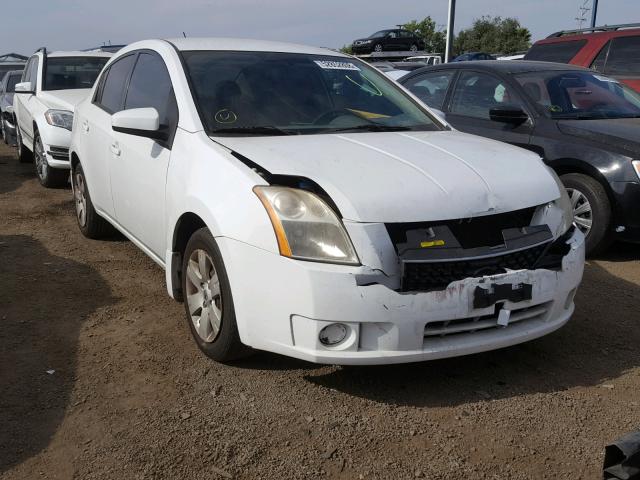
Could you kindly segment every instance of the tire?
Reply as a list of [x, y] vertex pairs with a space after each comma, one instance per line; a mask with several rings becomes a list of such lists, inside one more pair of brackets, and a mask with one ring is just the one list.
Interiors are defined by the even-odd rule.
[[418, 50], [418, 46], [416, 44], [412, 44], [410, 47], [410, 51], [413, 52], [417, 52]]
[[22, 136], [19, 128], [16, 124], [16, 137], [18, 152], [18, 159], [20, 163], [33, 163], [33, 153], [24, 145], [22, 141]]
[[373, 51], [376, 52], [382, 52], [383, 50], [383, 48], [381, 44], [376, 44], [375, 46], [374, 44]]
[[5, 126], [5, 119], [0, 117], [0, 128], [1, 132], [0, 133], [5, 144], [7, 144], [9, 143], [7, 137]]
[[610, 244], [613, 238], [610, 227], [612, 214], [610, 201], [603, 186], [595, 179], [587, 175], [576, 173], [561, 175], [561, 180], [567, 189], [574, 208], [574, 221], [579, 229], [586, 235], [586, 254], [590, 256], [603, 252]]
[[93, 206], [83, 170], [79, 163], [73, 171], [72, 177], [74, 197], [74, 201], [79, 229], [85, 237], [92, 239], [100, 239], [114, 235], [115, 229], [105, 219], [98, 215]]
[[34, 150], [33, 154], [35, 166], [36, 174], [41, 185], [47, 188], [55, 188], [67, 185], [69, 178], [69, 170], [55, 169], [49, 166], [43, 144], [39, 134], [36, 130], [34, 138]]
[[[231, 289], [219, 249], [208, 228], [201, 228], [193, 234], [187, 244], [183, 257], [181, 278], [186, 318], [193, 337], [201, 351], [211, 359], [223, 363], [245, 357], [251, 350], [241, 343], [238, 333]], [[206, 322], [202, 320], [206, 314]]]

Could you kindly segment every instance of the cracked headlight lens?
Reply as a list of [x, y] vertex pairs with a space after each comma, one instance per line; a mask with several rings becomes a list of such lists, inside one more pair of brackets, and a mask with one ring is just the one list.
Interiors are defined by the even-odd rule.
[[329, 206], [315, 194], [304, 190], [286, 187], [274, 186], [258, 186], [253, 189], [266, 209], [274, 229], [281, 255], [298, 259], [354, 265], [358, 265], [359, 261], [351, 241], [345, 229], [340, 220]]

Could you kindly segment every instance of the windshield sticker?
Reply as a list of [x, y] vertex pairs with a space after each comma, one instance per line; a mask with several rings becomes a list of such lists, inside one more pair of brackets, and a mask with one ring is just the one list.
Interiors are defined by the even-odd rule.
[[347, 108], [347, 110], [353, 113], [366, 119], [372, 119], [391, 118], [387, 115], [371, 112], [353, 109], [351, 108]]
[[315, 63], [319, 66], [324, 69], [331, 70], [343, 70], [356, 71], [360, 71], [360, 68], [353, 63], [349, 62], [331, 61], [324, 61], [316, 60]]
[[615, 83], [619, 83], [618, 81], [612, 78], [602, 76], [598, 75], [593, 75], [594, 78], [600, 81], [605, 82]]

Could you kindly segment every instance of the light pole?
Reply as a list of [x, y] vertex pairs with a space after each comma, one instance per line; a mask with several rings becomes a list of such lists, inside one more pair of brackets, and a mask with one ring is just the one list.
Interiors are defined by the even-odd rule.
[[451, 56], [453, 47], [454, 27], [455, 17], [455, 12], [456, 0], [449, 0], [448, 17], [447, 35], [446, 42], [445, 63], [447, 63], [451, 60]]
[[593, 0], [593, 2], [591, 12], [591, 28], [595, 28], [596, 27], [596, 23], [598, 4], [598, 0]]

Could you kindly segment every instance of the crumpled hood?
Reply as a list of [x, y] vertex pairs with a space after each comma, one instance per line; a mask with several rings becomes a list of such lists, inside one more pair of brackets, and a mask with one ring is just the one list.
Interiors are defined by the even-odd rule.
[[515, 210], [543, 204], [559, 198], [560, 193], [547, 168], [536, 154], [505, 144], [460, 132], [386, 132], [382, 133], [365, 133], [263, 137], [213, 137], [216, 141], [256, 163], [271, 173], [306, 177], [318, 183], [334, 201], [345, 219], [362, 222], [411, 222], [466, 218]]
[[558, 120], [558, 127], [563, 133], [603, 144], [604, 149], [609, 150], [613, 149], [618, 150], [622, 150], [631, 156], [640, 154], [640, 118], [623, 118], [621, 119], [574, 120]]
[[48, 108], [66, 110], [74, 112], [75, 106], [87, 97], [92, 89], [70, 89], [68, 90], [58, 90], [42, 91], [39, 98]]

